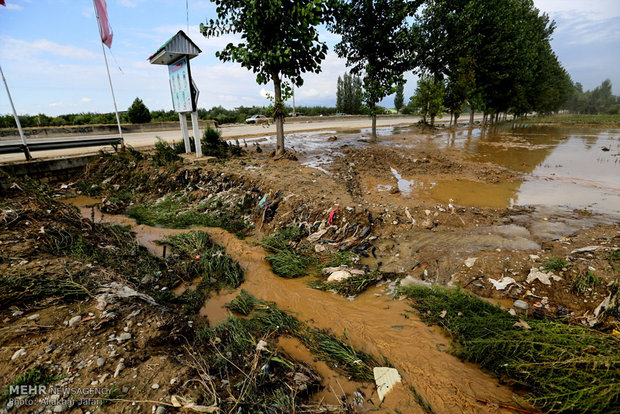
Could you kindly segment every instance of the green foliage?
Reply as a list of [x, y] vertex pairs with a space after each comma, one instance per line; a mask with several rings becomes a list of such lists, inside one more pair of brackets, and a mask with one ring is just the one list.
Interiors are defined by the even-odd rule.
[[184, 198], [176, 199], [168, 197], [158, 202], [150, 204], [138, 204], [131, 206], [128, 210], [128, 215], [136, 220], [137, 224], [146, 224], [152, 226], [162, 226], [168, 228], [187, 228], [194, 226], [219, 227], [243, 237], [251, 230], [252, 224], [242, 218], [243, 211], [240, 206], [226, 205], [212, 201], [193, 208], [188, 206], [187, 202]]
[[227, 306], [230, 309], [242, 315], [247, 316], [254, 310], [256, 306], [259, 301], [252, 295], [245, 290], [241, 290], [240, 294], [235, 297]]
[[[403, 73], [413, 68], [412, 56], [414, 52], [410, 28], [407, 21], [415, 12], [420, 2], [411, 2], [403, 0], [352, 0], [339, 2], [335, 14], [335, 21], [329, 25], [331, 31], [341, 36], [341, 40], [334, 48], [339, 57], [344, 58], [353, 75], [363, 75], [364, 97], [371, 116], [376, 120], [376, 104], [385, 97], [395, 92], [395, 86], [404, 83]], [[373, 122], [372, 139], [376, 138], [375, 122]]]
[[543, 270], [548, 271], [546, 272], [555, 271], [559, 271], [568, 266], [570, 264], [562, 258], [555, 256], [552, 257], [543, 261], [542, 264]]
[[344, 265], [351, 266], [353, 262], [353, 257], [356, 257], [355, 253], [348, 251], [338, 252], [333, 254], [329, 262], [325, 263], [323, 267], [336, 267]]
[[200, 277], [208, 281], [213, 285], [218, 286], [228, 286], [234, 288], [239, 287], [244, 280], [244, 271], [239, 264], [227, 255], [224, 248], [213, 243], [207, 233], [200, 231], [193, 231], [189, 232], [177, 234], [166, 238], [165, 243], [170, 245], [173, 252], [179, 255], [185, 264], [185, 270], [192, 278], [196, 277]]
[[361, 275], [354, 275], [346, 279], [339, 282], [327, 282], [319, 281], [311, 282], [310, 286], [316, 289], [327, 291], [334, 291], [341, 295], [346, 297], [355, 296], [366, 290], [369, 287], [377, 283], [381, 278], [381, 276], [373, 273], [368, 273]]
[[548, 123], [572, 126], [578, 126], [582, 125], [602, 127], [620, 127], [620, 115], [577, 115], [561, 114], [563, 115], [543, 116], [528, 118], [527, 123], [536, 124], [542, 123], [546, 124]]
[[295, 278], [303, 276], [307, 273], [307, 270], [311, 262], [307, 257], [298, 254], [290, 250], [286, 249], [284, 250], [280, 250], [273, 254], [269, 255], [265, 258], [271, 265], [273, 272], [277, 275], [286, 278]]
[[127, 112], [127, 116], [130, 122], [135, 124], [148, 123], [151, 121], [151, 115], [148, 109], [140, 98], [136, 98], [132, 104], [129, 108]]
[[501, 377], [509, 379], [515, 385], [526, 387], [531, 393], [531, 401], [549, 411], [556, 412], [575, 412], [606, 413], [614, 410], [620, 402], [620, 341], [615, 337], [582, 326], [566, 324], [547, 320], [532, 320], [523, 318], [532, 329], [514, 325], [520, 320], [499, 308], [479, 299], [469, 292], [458, 289], [431, 288], [412, 286], [400, 289], [399, 293], [413, 300], [412, 306], [418, 310], [421, 319], [432, 325], [441, 325], [453, 335], [457, 344], [453, 352], [460, 357], [477, 363]]
[[270, 236], [266, 236], [262, 239], [261, 244], [264, 249], [271, 253], [275, 253], [281, 250], [285, 250], [290, 248], [292, 242], [298, 242], [302, 236], [301, 229], [297, 226], [287, 226], [277, 230], [276, 233]]
[[398, 84], [396, 90], [394, 101], [394, 106], [397, 112], [400, 112], [404, 105], [404, 85], [402, 84]]
[[620, 96], [614, 96], [612, 92], [612, 84], [610, 79], [606, 79], [598, 86], [592, 90], [583, 91], [583, 86], [578, 82], [573, 85], [567, 107], [572, 112], [580, 114], [602, 114], [615, 115], [620, 114]]
[[[372, 368], [377, 365], [376, 361], [370, 355], [356, 349], [351, 345], [344, 342], [324, 332], [316, 331], [311, 334], [310, 345], [311, 349], [322, 359], [336, 362], [338, 366], [354, 379], [364, 381], [372, 381], [374, 378]], [[350, 341], [345, 335], [345, 340]]]
[[362, 83], [361, 78], [352, 75], [345, 71], [344, 78], [338, 77], [337, 86], [337, 103], [336, 108], [338, 112], [349, 114], [358, 114], [363, 113], [362, 101], [363, 97]]
[[216, 52], [216, 57], [225, 62], [233, 61], [256, 73], [257, 84], [265, 84], [273, 80], [275, 97], [274, 105], [275, 109], [274, 117], [277, 123], [278, 137], [277, 152], [284, 151], [283, 121], [284, 117], [282, 90], [287, 88], [284, 79], [290, 80], [297, 87], [303, 86], [302, 74], [307, 72], [316, 73], [320, 72], [320, 63], [326, 57], [327, 45], [318, 39], [318, 25], [325, 22], [329, 17], [328, 1], [318, 0], [282, 1], [262, 2], [258, 3], [252, 0], [239, 0], [233, 1], [215, 0], [217, 20], [210, 20], [207, 26], [201, 23], [200, 32], [207, 37], [217, 36], [226, 33], [239, 33], [244, 41], [238, 44], [230, 43], [221, 51]]
[[15, 379], [14, 381], [7, 385], [7, 386], [0, 397], [0, 401], [4, 402], [13, 397], [18, 396], [11, 393], [9, 388], [12, 386], [21, 386], [25, 385], [30, 386], [44, 386], [52, 383], [62, 378], [62, 375], [51, 375], [46, 368], [42, 366], [38, 366], [29, 370]]
[[176, 163], [178, 161], [182, 158], [178, 156], [174, 146], [170, 145], [159, 137], [157, 137], [157, 141], [155, 145], [155, 151], [152, 157], [153, 161], [156, 166], [164, 166]]
[[[592, 271], [588, 270], [584, 273], [581, 273], [574, 278], [571, 284], [572, 291], [576, 293], [583, 294], [589, 291], [591, 296], [593, 294], [593, 290], [600, 282], [598, 278]], [[592, 289], [592, 291], [589, 290]]]
[[443, 109], [444, 87], [443, 82], [436, 80], [432, 75], [424, 75], [419, 78], [415, 93], [410, 100], [409, 106], [414, 113], [418, 113], [423, 115], [423, 122], [427, 124], [427, 118], [430, 117], [430, 125], [433, 126], [435, 118]]

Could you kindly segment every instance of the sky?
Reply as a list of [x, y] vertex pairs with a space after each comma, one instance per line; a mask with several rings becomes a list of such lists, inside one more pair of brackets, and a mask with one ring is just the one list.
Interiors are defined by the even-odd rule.
[[[4, 71], [18, 114], [54, 114], [114, 111], [92, 0], [6, 0], [7, 7], [0, 6], [0, 65]], [[235, 63], [222, 63], [214, 55], [235, 38], [231, 35], [206, 39], [198, 31], [199, 24], [215, 17], [215, 6], [207, 0], [187, 0], [189, 13], [186, 14], [186, 0], [107, 0], [109, 20], [114, 32], [112, 48], [106, 51], [119, 110], [126, 110], [137, 96], [152, 110], [172, 110], [172, 104], [166, 66], [148, 64], [147, 58], [179, 30], [185, 30], [203, 52], [191, 61], [192, 74], [200, 91], [199, 106], [208, 108], [219, 105], [227, 108], [268, 104], [265, 95], [273, 88], [269, 85], [257, 85], [254, 74]], [[614, 95], [620, 94], [620, 0], [534, 0], [535, 6], [556, 21], [557, 25], [551, 45], [575, 82], [581, 82], [585, 89], [592, 89], [608, 78], [612, 79]], [[332, 48], [339, 38], [321, 27], [320, 37], [330, 48], [320, 74], [306, 74], [304, 85], [295, 91], [296, 104], [306, 106], [320, 105], [335, 106], [337, 78], [347, 70], [344, 60], [337, 57]], [[406, 101], [413, 94], [417, 77], [408, 72], [405, 88]], [[12, 113], [4, 87], [0, 91], [0, 114]], [[393, 95], [383, 100], [382, 105], [393, 108]]]

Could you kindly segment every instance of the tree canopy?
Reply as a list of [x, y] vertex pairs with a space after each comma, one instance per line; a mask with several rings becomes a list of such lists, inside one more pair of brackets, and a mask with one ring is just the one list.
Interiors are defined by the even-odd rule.
[[230, 43], [215, 55], [224, 62], [233, 61], [256, 73], [256, 82], [263, 85], [273, 80], [274, 88], [274, 115], [278, 136], [277, 153], [281, 154], [284, 150], [283, 117], [284, 119], [283, 90], [285, 98], [288, 91], [288, 84], [283, 80], [287, 79], [298, 87], [303, 85], [302, 74], [308, 72], [319, 73], [321, 69], [320, 64], [326, 56], [327, 45], [319, 40], [317, 25], [327, 22], [331, 15], [327, 1], [317, 0], [214, 0], [218, 17], [217, 20], [210, 20], [207, 25], [200, 24], [200, 32], [207, 37], [218, 36], [225, 33], [236, 33], [241, 35], [241, 40], [238, 44]]
[[352, 74], [362, 76], [365, 102], [372, 117], [372, 139], [376, 139], [376, 105], [380, 100], [394, 92], [397, 85], [404, 83], [403, 73], [413, 68], [411, 26], [406, 19], [415, 13], [421, 1], [391, 0], [350, 0], [339, 2], [335, 8], [335, 18], [329, 26], [331, 31], [341, 36], [341, 41], [335, 45], [335, 50], [339, 57], [344, 58]]
[[151, 116], [150, 112], [146, 106], [140, 98], [135, 98], [132, 104], [129, 108], [127, 112], [127, 116], [130, 122], [136, 124], [145, 123], [149, 123], [151, 120]]

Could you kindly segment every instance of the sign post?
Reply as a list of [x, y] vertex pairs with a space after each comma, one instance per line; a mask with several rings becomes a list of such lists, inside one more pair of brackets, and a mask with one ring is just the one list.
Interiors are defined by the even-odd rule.
[[168, 66], [170, 88], [174, 109], [179, 115], [181, 127], [186, 153], [190, 153], [191, 149], [187, 121], [187, 113], [191, 113], [192, 125], [197, 158], [202, 156], [198, 122], [197, 105], [199, 92], [191, 76], [190, 60], [202, 52], [189, 37], [181, 30], [148, 58], [151, 64], [159, 64]]
[[27, 161], [31, 160], [31, 156], [26, 142], [24, 133], [20, 123], [19, 118], [15, 109], [9, 89], [1, 67], [0, 65], [0, 74], [2, 78], [9, 100], [13, 113], [14, 117], [20, 136], [22, 143], [22, 147]]

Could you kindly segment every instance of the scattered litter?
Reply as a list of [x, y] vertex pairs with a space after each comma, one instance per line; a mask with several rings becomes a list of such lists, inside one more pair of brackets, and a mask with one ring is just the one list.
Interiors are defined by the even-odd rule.
[[430, 287], [433, 285], [429, 282], [418, 279], [410, 275], [409, 275], [404, 278], [400, 280], [400, 287], [404, 287], [412, 285], [418, 285]]
[[488, 281], [492, 283], [496, 290], [503, 290], [509, 285], [514, 284], [517, 282], [511, 277], [502, 277], [501, 279], [497, 280], [488, 277]]
[[532, 260], [537, 260], [541, 258], [539, 257], [541, 256], [537, 255], [530, 254], [529, 257]]
[[337, 207], [331, 211], [328, 218], [328, 225], [331, 226], [333, 222], [333, 219], [335, 214], [339, 209], [339, 207]]
[[262, 340], [260, 340], [257, 345], [256, 348], [257, 351], [262, 351], [266, 349], [267, 343], [266, 341]]
[[527, 322], [521, 319], [518, 319], [520, 320], [513, 325], [513, 326], [517, 327], [521, 327], [527, 330], [531, 329], [531, 328]]
[[214, 406], [210, 406], [198, 405], [191, 400], [191, 399], [176, 395], [172, 395], [171, 398], [171, 403], [174, 407], [187, 409], [195, 412], [204, 413], [219, 413], [220, 411], [218, 407]]
[[382, 402], [385, 396], [393, 387], [397, 383], [401, 382], [401, 377], [398, 372], [395, 368], [385, 367], [374, 367], [373, 370], [374, 377], [377, 388], [377, 392], [380, 400]]
[[585, 247], [572, 250], [571, 253], [572, 254], [577, 254], [582, 253], [593, 252], [603, 247], [604, 246], [589, 246]]
[[413, 224], [417, 223], [416, 222], [414, 218], [412, 216], [407, 206], [405, 209], [405, 213], [407, 217], [411, 222]]
[[320, 244], [316, 244], [314, 247], [315, 252], [317, 253], [321, 253], [326, 251], [327, 249], [324, 245]]
[[513, 316], [516, 316], [516, 311], [512, 308], [511, 307], [508, 311], [509, 314]]
[[526, 280], [526, 283], [531, 283], [536, 280], [538, 280], [542, 283], [546, 285], [551, 285], [550, 277], [553, 276], [551, 272], [547, 273], [535, 268], [531, 268]]
[[258, 205], [259, 209], [264, 204], [270, 195], [270, 192], [269, 192], [265, 194], [259, 202]]
[[130, 298], [134, 297], [140, 299], [149, 304], [155, 306], [159, 306], [155, 300], [150, 296], [139, 292], [117, 282], [113, 282], [101, 286], [95, 298], [97, 302], [96, 307], [97, 309], [102, 311], [110, 304], [116, 303], [118, 299], [125, 298]]
[[477, 259], [478, 258], [469, 258], [464, 261], [464, 264], [469, 268], [473, 267]]
[[439, 316], [443, 319], [447, 314], [447, 310], [443, 310], [440, 314]]

